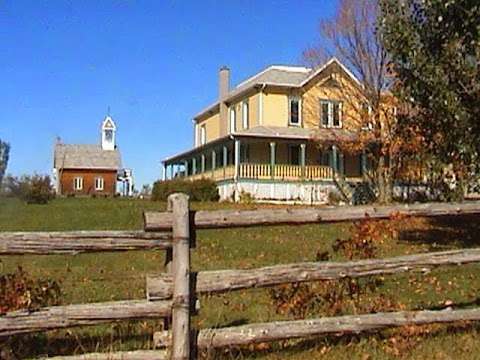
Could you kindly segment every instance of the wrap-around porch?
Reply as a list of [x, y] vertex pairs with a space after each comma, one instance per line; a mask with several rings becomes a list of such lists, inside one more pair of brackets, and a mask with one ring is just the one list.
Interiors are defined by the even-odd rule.
[[360, 181], [367, 168], [367, 163], [365, 153], [353, 154], [345, 154], [334, 144], [319, 146], [317, 142], [307, 140], [236, 137], [231, 137], [219, 143], [210, 144], [197, 148], [190, 152], [164, 162], [163, 176], [164, 180], [180, 177], [193, 180], [203, 178], [208, 178], [217, 181], [249, 179], [254, 180], [297, 181], [333, 181], [335, 176], [341, 176], [350, 181]]

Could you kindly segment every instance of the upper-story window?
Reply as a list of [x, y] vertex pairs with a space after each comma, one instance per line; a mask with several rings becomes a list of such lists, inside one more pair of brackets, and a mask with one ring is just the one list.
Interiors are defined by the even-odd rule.
[[289, 125], [294, 125], [299, 126], [301, 123], [300, 112], [301, 114], [300, 107], [300, 98], [295, 96], [289, 98]]
[[244, 100], [242, 104], [242, 119], [243, 129], [248, 129], [249, 127], [249, 104], [248, 100]]
[[96, 177], [95, 180], [95, 190], [98, 191], [103, 191], [104, 189], [104, 181], [103, 177]]
[[373, 128], [373, 123], [371, 118], [372, 116], [372, 109], [371, 105], [367, 102], [363, 102], [361, 106], [361, 115], [362, 127], [361, 125], [362, 130], [372, 130]]
[[206, 143], [206, 128], [205, 124], [200, 127], [200, 143], [201, 145], [205, 145]]
[[236, 128], [236, 111], [234, 106], [231, 106], [229, 112], [229, 132], [231, 133], [235, 132]]
[[81, 177], [75, 177], [73, 182], [73, 186], [74, 190], [79, 191], [83, 189], [83, 178]]
[[326, 100], [320, 100], [320, 122], [322, 127], [331, 128], [338, 128], [342, 127], [341, 110], [342, 112], [342, 104], [340, 101]]

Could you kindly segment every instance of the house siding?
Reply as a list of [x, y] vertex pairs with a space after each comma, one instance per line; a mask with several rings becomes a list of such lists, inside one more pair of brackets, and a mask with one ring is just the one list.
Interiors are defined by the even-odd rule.
[[[61, 186], [60, 191], [61, 195], [94, 195], [92, 194], [100, 195], [113, 196], [116, 192], [117, 170], [86, 170], [64, 169], [60, 173], [60, 184]], [[104, 181], [104, 191], [99, 191], [95, 190], [95, 177], [103, 177]], [[83, 190], [74, 190], [74, 178], [79, 177], [83, 178]]]

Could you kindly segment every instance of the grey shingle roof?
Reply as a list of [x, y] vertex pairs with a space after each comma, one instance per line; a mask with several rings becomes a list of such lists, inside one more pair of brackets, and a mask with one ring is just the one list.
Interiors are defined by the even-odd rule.
[[119, 150], [103, 150], [100, 145], [86, 145], [56, 144], [54, 151], [54, 167], [58, 169], [60, 168], [67, 169], [92, 169], [119, 170], [121, 167], [121, 158]]
[[247, 130], [235, 133], [234, 136], [258, 137], [263, 138], [272, 138], [295, 139], [315, 140], [324, 141], [333, 141], [337, 140], [346, 141], [354, 140], [358, 138], [353, 132], [342, 129], [327, 128], [310, 129], [298, 127], [289, 127], [257, 126]]
[[[297, 66], [271, 66], [244, 81], [231, 89], [227, 96], [227, 100], [232, 98], [246, 90], [251, 88], [254, 86], [264, 84], [274, 86], [287, 86], [298, 87], [312, 72], [312, 70], [308, 68]], [[205, 108], [194, 117], [200, 116], [206, 112], [212, 110], [219, 105], [218, 101]]]

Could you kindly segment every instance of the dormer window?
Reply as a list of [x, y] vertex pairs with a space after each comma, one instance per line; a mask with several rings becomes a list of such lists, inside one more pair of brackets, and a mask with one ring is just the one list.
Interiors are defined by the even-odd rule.
[[235, 132], [236, 128], [236, 111], [234, 106], [231, 106], [229, 112], [229, 132], [231, 133]]
[[296, 96], [293, 96], [289, 98], [289, 125], [299, 126], [301, 124], [300, 113], [300, 98]]
[[248, 129], [249, 127], [249, 104], [248, 100], [244, 100], [242, 104], [242, 119], [243, 129]]
[[327, 128], [342, 128], [342, 121], [341, 117], [342, 113], [342, 102], [338, 101], [330, 100], [320, 100], [320, 123], [322, 127]]

